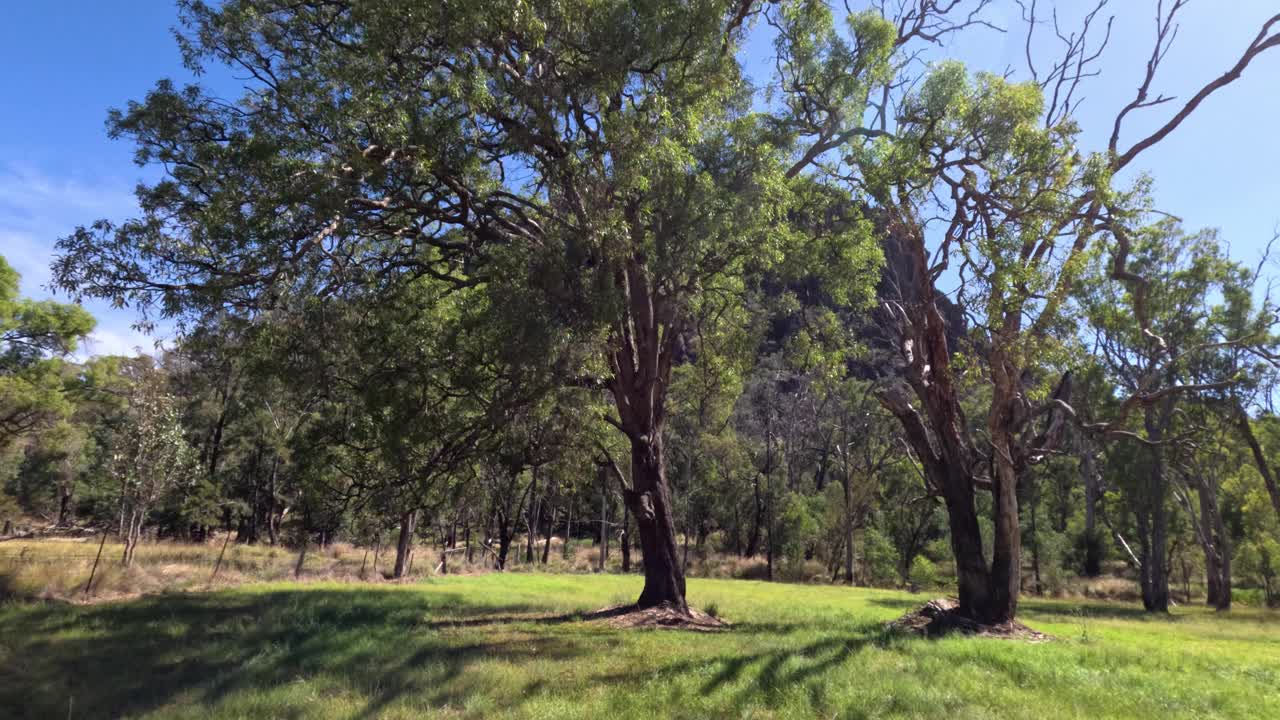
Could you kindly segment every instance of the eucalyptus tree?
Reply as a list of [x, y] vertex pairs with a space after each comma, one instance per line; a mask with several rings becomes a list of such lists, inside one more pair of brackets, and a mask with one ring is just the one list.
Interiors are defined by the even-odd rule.
[[[181, 1], [183, 53], [194, 70], [219, 62], [250, 78], [238, 101], [161, 81], [145, 100], [110, 115], [111, 134], [134, 140], [139, 162], [164, 165], [165, 179], [139, 189], [142, 216], [117, 226], [101, 221], [61, 240], [57, 282], [72, 291], [129, 302], [170, 316], [267, 308], [284, 295], [324, 296], [409, 276], [461, 287], [514, 277], [544, 290], [545, 306], [564, 326], [595, 342], [596, 354], [579, 378], [600, 380], [615, 402], [611, 420], [630, 443], [633, 495], [647, 574], [639, 605], [685, 608], [684, 577], [678, 563], [662, 437], [671, 370], [703, 297], [737, 292], [743, 275], [773, 264], [793, 245], [812, 240], [784, 223], [793, 201], [775, 126], [751, 111], [751, 94], [735, 55], [755, 8], [737, 0], [632, 3], [624, 0], [434, 4], [389, 0], [356, 4], [237, 0], [215, 5]], [[848, 278], [874, 262], [874, 250], [855, 226], [834, 229], [822, 238]]]
[[[1132, 234], [1129, 267], [1148, 283], [1142, 296], [1144, 321], [1138, 316], [1137, 295], [1107, 280], [1112, 270], [1102, 258], [1094, 262], [1076, 292], [1089, 325], [1090, 345], [1114, 386], [1127, 395], [1146, 394], [1160, 399], [1141, 408], [1141, 426], [1130, 437], [1143, 443], [1146, 456], [1144, 477], [1122, 486], [1131, 495], [1138, 531], [1143, 601], [1148, 610], [1166, 612], [1169, 603], [1168, 546], [1169, 506], [1175, 496], [1175, 478], [1181, 477], [1199, 487], [1199, 505], [1205, 521], [1200, 534], [1214, 591], [1223, 582], [1229, 556], [1217, 502], [1216, 485], [1194, 457], [1176, 447], [1181, 434], [1192, 437], [1212, 419], [1192, 423], [1180, 406], [1200, 394], [1207, 401], [1228, 395], [1237, 385], [1265, 370], [1256, 358], [1272, 356], [1274, 311], [1267, 299], [1259, 307], [1253, 297], [1253, 273], [1225, 257], [1216, 231], [1186, 233], [1176, 221], [1167, 219]], [[1252, 364], [1243, 364], [1235, 351], [1253, 349], [1257, 354]], [[1215, 591], [1213, 601], [1225, 609], [1231, 601]]]
[[61, 360], [72, 353], [94, 327], [93, 317], [80, 306], [22, 298], [19, 294], [19, 274], [0, 256], [0, 450], [22, 436], [53, 425], [70, 415], [74, 406], [65, 390], [68, 383]]
[[[1267, 21], [1230, 69], [1206, 84], [1144, 137], [1122, 145], [1133, 112], [1172, 102], [1151, 88], [1174, 33], [1181, 1], [1161, 10], [1156, 22], [1156, 41], [1135, 97], [1115, 114], [1105, 148], [1092, 152], [1081, 145], [1075, 110], [1110, 32], [1099, 3], [1076, 32], [1059, 34], [1064, 47], [1058, 60], [1037, 65], [1029, 49], [1026, 80], [969, 71], [955, 62], [940, 63], [914, 78], [909, 60], [925, 44], [981, 24], [982, 2], [965, 8], [922, 0], [900, 4], [896, 16], [873, 11], [848, 15], [848, 33], [839, 33], [824, 2], [799, 3], [804, 12], [776, 13], [785, 116], [807, 150], [796, 154], [790, 174], [810, 173], [847, 186], [865, 200], [886, 236], [887, 254], [902, 261], [889, 263], [879, 324], [896, 346], [896, 370], [886, 378], [879, 399], [899, 421], [932, 491], [943, 498], [948, 512], [962, 614], [992, 623], [1014, 618], [1021, 584], [1018, 480], [1061, 444], [1071, 415], [1069, 373], [1050, 381], [1061, 368], [1062, 306], [1090, 250], [1104, 243], [1113, 250], [1112, 276], [1132, 286], [1140, 319], [1146, 280], [1126, 266], [1131, 234], [1149, 205], [1142, 182], [1121, 190], [1112, 179], [1181, 125], [1210, 95], [1239, 78], [1255, 57], [1280, 44], [1280, 14]], [[1154, 404], [1171, 392], [1141, 389], [1119, 405], [1118, 415], [1090, 428], [1095, 435], [1119, 433], [1129, 412]], [[981, 488], [992, 491], [993, 552], [989, 561], [982, 543], [976, 496]], [[893, 53], [880, 73], [866, 74], [871, 50], [887, 43]], [[1023, 3], [1029, 38], [1043, 23], [1034, 3]], [[981, 421], [971, 421], [963, 399], [980, 397]], [[976, 327], [973, 333], [956, 332], [955, 317]]]

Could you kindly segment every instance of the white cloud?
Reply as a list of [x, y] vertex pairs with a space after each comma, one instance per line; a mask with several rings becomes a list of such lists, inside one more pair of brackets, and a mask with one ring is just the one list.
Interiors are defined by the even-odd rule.
[[111, 327], [101, 322], [99, 327], [90, 334], [78, 349], [76, 356], [79, 361], [90, 357], [106, 355], [132, 356], [139, 355], [154, 355], [170, 344], [162, 340], [159, 349], [156, 345], [157, 339], [146, 335], [126, 326], [123, 331], [118, 327]]
[[[132, 194], [133, 183], [113, 177], [57, 177], [33, 167], [0, 164], [0, 254], [22, 275], [21, 292], [27, 297], [67, 300], [66, 296], [55, 296], [49, 288], [51, 264], [57, 239], [69, 233], [78, 225], [86, 225], [102, 218], [119, 221], [136, 213], [137, 206]], [[114, 309], [108, 303], [86, 300], [84, 306], [98, 319], [98, 326], [77, 354], [80, 359], [97, 355], [133, 355], [138, 349], [147, 354], [155, 353], [155, 340], [131, 328], [133, 317], [131, 311]]]

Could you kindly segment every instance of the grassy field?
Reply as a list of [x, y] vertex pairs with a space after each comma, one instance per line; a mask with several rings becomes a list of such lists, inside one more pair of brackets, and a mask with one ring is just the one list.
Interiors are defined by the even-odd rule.
[[1058, 639], [1045, 644], [966, 637], [933, 641], [887, 635], [882, 624], [925, 598], [896, 592], [727, 580], [692, 580], [691, 600], [735, 623], [725, 634], [615, 629], [598, 622], [582, 622], [575, 613], [629, 600], [639, 592], [639, 577], [577, 576], [528, 573], [435, 578], [408, 585], [365, 585], [353, 583], [255, 584], [209, 593], [173, 594], [87, 605], [13, 602], [0, 609], [0, 716], [24, 718], [151, 717], [287, 718], [532, 717], [559, 718], [829, 717], [978, 718], [1280, 718], [1280, 617], [1266, 611], [1242, 610], [1223, 616], [1186, 608], [1170, 619], [1149, 619], [1130, 606], [1026, 601], [1024, 620]]

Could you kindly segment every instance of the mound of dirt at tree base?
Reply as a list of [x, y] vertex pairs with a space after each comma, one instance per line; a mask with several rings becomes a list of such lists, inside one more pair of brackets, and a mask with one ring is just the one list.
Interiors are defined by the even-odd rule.
[[952, 633], [1038, 642], [1051, 641], [1051, 636], [1032, 629], [1016, 621], [989, 624], [981, 623], [960, 614], [958, 601], [948, 598], [939, 598], [931, 601], [888, 624], [889, 629], [897, 632], [915, 634], [935, 639]]
[[624, 629], [635, 628], [675, 629], [705, 632], [718, 632], [726, 630], [731, 626], [728, 622], [698, 610], [691, 608], [684, 612], [670, 606], [660, 606], [648, 608], [639, 608], [634, 605], [618, 605], [600, 609], [585, 616], [584, 620], [604, 623], [611, 627]]

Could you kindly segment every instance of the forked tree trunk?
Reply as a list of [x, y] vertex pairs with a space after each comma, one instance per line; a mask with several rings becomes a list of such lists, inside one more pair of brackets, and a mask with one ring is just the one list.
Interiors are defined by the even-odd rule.
[[[679, 561], [663, 445], [666, 393], [671, 381], [671, 369], [682, 327], [680, 302], [665, 295], [650, 277], [643, 248], [637, 244], [633, 254], [613, 268], [613, 280], [623, 302], [623, 316], [615, 323], [608, 360], [613, 375], [608, 383], [618, 414], [618, 425], [631, 443], [631, 486], [625, 497], [636, 517], [646, 581], [637, 603], [642, 608], [664, 606], [686, 613], [685, 580]], [[627, 209], [627, 220], [635, 237], [642, 237], [646, 231], [635, 207]]]
[[[903, 291], [902, 303], [887, 305], [881, 318], [896, 336], [904, 367], [902, 384], [887, 385], [879, 392], [879, 402], [901, 422], [905, 438], [923, 466], [929, 487], [942, 497], [947, 511], [951, 544], [956, 566], [960, 613], [979, 622], [1000, 623], [1015, 619], [1021, 576], [1021, 543], [1017, 497], [1019, 474], [1026, 462], [1020, 436], [1025, 420], [1021, 365], [1016, 354], [1005, 351], [1006, 339], [1020, 334], [1020, 315], [1009, 313], [992, 339], [987, 358], [992, 372], [992, 392], [986, 425], [988, 446], [981, 452], [973, 447], [950, 360], [947, 320], [943, 318], [940, 296], [932, 285], [923, 237], [905, 235], [894, 242], [905, 253], [897, 284]], [[978, 518], [976, 496], [981, 481], [978, 472], [989, 472], [994, 530], [992, 563], [986, 561]], [[1042, 441], [1057, 442], [1063, 422], [1053, 412]], [[1068, 376], [1054, 394], [1069, 394]]]
[[1199, 502], [1200, 518], [1197, 534], [1205, 557], [1206, 587], [1206, 604], [1220, 611], [1229, 610], [1232, 602], [1231, 559], [1231, 549], [1230, 538], [1226, 530], [1218, 500], [1216, 483], [1205, 477], [1194, 477]]
[[[1149, 446], [1151, 466], [1138, 495], [1141, 505], [1135, 514], [1140, 537], [1141, 557], [1140, 581], [1143, 605], [1148, 612], [1164, 613], [1168, 611], [1169, 603], [1167, 480], [1165, 462], [1161, 446], [1157, 444]], [[1147, 439], [1154, 443], [1161, 442], [1172, 416], [1172, 397], [1161, 403], [1159, 407], [1147, 407], [1144, 413], [1144, 423]]]
[[393, 574], [393, 578], [401, 578], [406, 574], [409, 557], [412, 546], [418, 511], [416, 509], [411, 511], [403, 513], [400, 520], [400, 529], [397, 546], [397, 550]]

